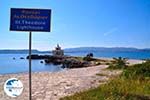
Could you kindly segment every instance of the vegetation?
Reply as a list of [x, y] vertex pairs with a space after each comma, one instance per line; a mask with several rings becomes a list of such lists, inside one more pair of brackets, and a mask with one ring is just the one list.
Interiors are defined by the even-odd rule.
[[111, 61], [106, 60], [102, 59], [99, 59], [92, 56], [94, 56], [93, 53], [89, 53], [84, 57], [71, 57], [77, 60], [82, 62], [86, 62], [91, 63], [91, 66], [98, 65], [110, 65]]
[[[72, 96], [62, 98], [59, 100], [150, 100], [150, 61], [146, 61], [145, 63], [134, 65], [129, 67], [125, 67], [123, 70], [123, 71], [122, 75], [119, 76], [115, 79], [110, 80], [107, 84], [101, 85], [97, 88], [91, 89], [90, 90], [78, 93], [77, 93]], [[114, 68], [122, 68], [120, 65], [121, 64], [116, 64], [118, 66]], [[123, 65], [126, 63], [122, 63], [121, 65]], [[118, 61], [119, 63], [121, 62], [119, 61]], [[117, 59], [118, 60], [121, 58]], [[123, 60], [122, 58], [121, 60]]]
[[113, 60], [109, 67], [111, 69], [121, 69], [126, 68], [128, 63], [127, 64], [127, 59], [125, 58], [119, 57], [117, 58], [113, 58]]
[[139, 79], [144, 78], [150, 78], [150, 60], [146, 61], [145, 63], [139, 64], [133, 66], [127, 67], [129, 68], [124, 69], [123, 76], [127, 78], [135, 78], [133, 79], [137, 78], [141, 78]]

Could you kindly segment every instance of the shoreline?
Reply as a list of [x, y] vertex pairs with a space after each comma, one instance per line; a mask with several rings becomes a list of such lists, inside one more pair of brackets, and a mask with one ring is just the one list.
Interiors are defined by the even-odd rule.
[[[128, 59], [127, 62], [129, 62], [129, 65], [138, 64], [139, 64], [145, 61], [146, 60], [136, 59]], [[14, 73], [16, 72], [12, 73], [8, 73], [0, 74], [0, 76], [3, 75], [8, 75], [19, 74], [17, 75], [22, 74], [28, 74], [28, 72], [22, 72]], [[104, 60], [108, 60], [109, 61], [113, 60], [113, 58], [109, 58], [105, 57], [107, 58], [103, 57], [94, 57], [97, 59]], [[42, 73], [47, 72], [50, 73], [48, 72], [50, 71], [43, 71], [35, 72], [37, 71], [31, 73], [35, 73], [44, 72]], [[56, 72], [60, 72], [64, 70], [59, 70], [61, 71], [56, 71]], [[73, 69], [77, 69], [75, 68], [70, 68]], [[56, 73], [54, 72], [50, 72], [51, 73]], [[66, 69], [69, 70], [71, 69]], [[89, 67], [90, 67], [90, 66], [89, 65]], [[83, 68], [84, 68], [84, 67], [83, 66]], [[86, 67], [85, 66], [85, 68], [86, 68]]]
[[[71, 69], [59, 72], [54, 73], [50, 72], [41, 72], [33, 73], [32, 76], [32, 96], [33, 100], [39, 100], [37, 99], [44, 100], [59, 100], [59, 98], [66, 96], [71, 95], [77, 92], [87, 90], [85, 89], [93, 88], [105, 83], [110, 77], [115, 76], [121, 73], [121, 71], [115, 71], [103, 70], [105, 69], [109, 66], [106, 65], [101, 65], [97, 66], [89, 67], [85, 68], [81, 68]], [[1, 100], [27, 100], [28, 98], [28, 74], [24, 74], [16, 74], [4, 75], [0, 75], [0, 94]], [[17, 78], [23, 82], [24, 88], [23, 93], [19, 96], [15, 98], [8, 97], [4, 92], [3, 89], [3, 85], [6, 80], [13, 77], [16, 78]], [[103, 76], [99, 76], [95, 74], [102, 73], [105, 75]]]
[[[100, 65], [96, 66], [93, 66], [81, 68], [77, 68], [69, 69], [57, 72], [33, 72], [32, 75], [32, 99], [35, 100], [58, 100], [63, 97], [71, 95], [77, 92], [83, 91], [92, 88], [94, 88], [100, 85], [101, 84], [105, 84], [110, 79], [119, 75], [123, 71], [119, 70], [107, 70], [108, 65]], [[29, 96], [28, 87], [29, 86], [28, 82], [29, 78], [28, 73], [21, 73], [17, 74], [12, 74], [0, 75], [0, 99], [3, 100], [27, 100]], [[19, 96], [15, 98], [8, 97], [4, 92], [3, 87], [5, 81], [10, 78], [17, 78], [23, 82], [24, 88], [23, 93]], [[136, 63], [142, 63], [140, 62], [139, 62], [136, 60], [133, 60], [129, 61], [131, 64]]]

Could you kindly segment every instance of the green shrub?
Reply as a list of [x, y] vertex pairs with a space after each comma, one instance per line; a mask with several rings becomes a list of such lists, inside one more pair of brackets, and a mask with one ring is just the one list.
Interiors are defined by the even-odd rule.
[[[150, 100], [150, 61], [147, 61], [147, 62], [140, 64], [135, 65], [127, 67], [128, 68], [123, 69], [123, 72], [121, 76], [119, 76], [116, 78], [105, 84], [99, 86], [99, 87], [92, 89], [87, 90], [89, 91], [85, 91], [74, 94], [75, 95], [65, 97], [60, 99], [61, 100]], [[100, 76], [103, 76], [101, 73]]]
[[123, 69], [127, 67], [127, 59], [125, 58], [120, 57], [116, 58], [113, 58], [113, 60], [111, 64], [109, 66], [110, 69]]
[[145, 77], [149, 77], [150, 79], [150, 61], [148, 61], [144, 63], [131, 66], [125, 69], [122, 74], [123, 74], [124, 77], [131, 78], [135, 78], [139, 77], [140, 78]]
[[119, 77], [115, 79], [110, 81], [109, 83], [101, 85], [99, 87], [85, 91], [74, 94], [75, 95], [65, 97], [60, 99], [61, 100], [148, 100], [150, 99], [149, 94], [150, 96], [150, 81], [146, 80], [141, 81], [137, 79], [133, 80], [132, 79], [128, 79], [120, 78]]
[[90, 57], [84, 57], [83, 60], [88, 61], [96, 61], [97, 59]]

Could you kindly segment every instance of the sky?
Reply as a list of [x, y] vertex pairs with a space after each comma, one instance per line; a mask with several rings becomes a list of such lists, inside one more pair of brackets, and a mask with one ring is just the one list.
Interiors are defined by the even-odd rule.
[[28, 42], [29, 32], [17, 32], [9, 30], [10, 24], [10, 8], [35, 8], [48, 9], [52, 9], [52, 25], [51, 23], [52, 31], [50, 32], [32, 32], [32, 49], [45, 50], [50, 50], [55, 47], [57, 43], [61, 45], [62, 48], [86, 47], [125, 47], [146, 48], [150, 48], [150, 0], [1, 0], [0, 5], [0, 10], [1, 8], [0, 15], [0, 49], [28, 49]]

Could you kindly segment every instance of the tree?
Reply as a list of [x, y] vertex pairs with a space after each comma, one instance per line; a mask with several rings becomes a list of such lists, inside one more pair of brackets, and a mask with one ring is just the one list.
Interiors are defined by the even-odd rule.
[[93, 53], [89, 53], [86, 55], [87, 56], [83, 58], [83, 60], [90, 61], [96, 60], [93, 58]]

